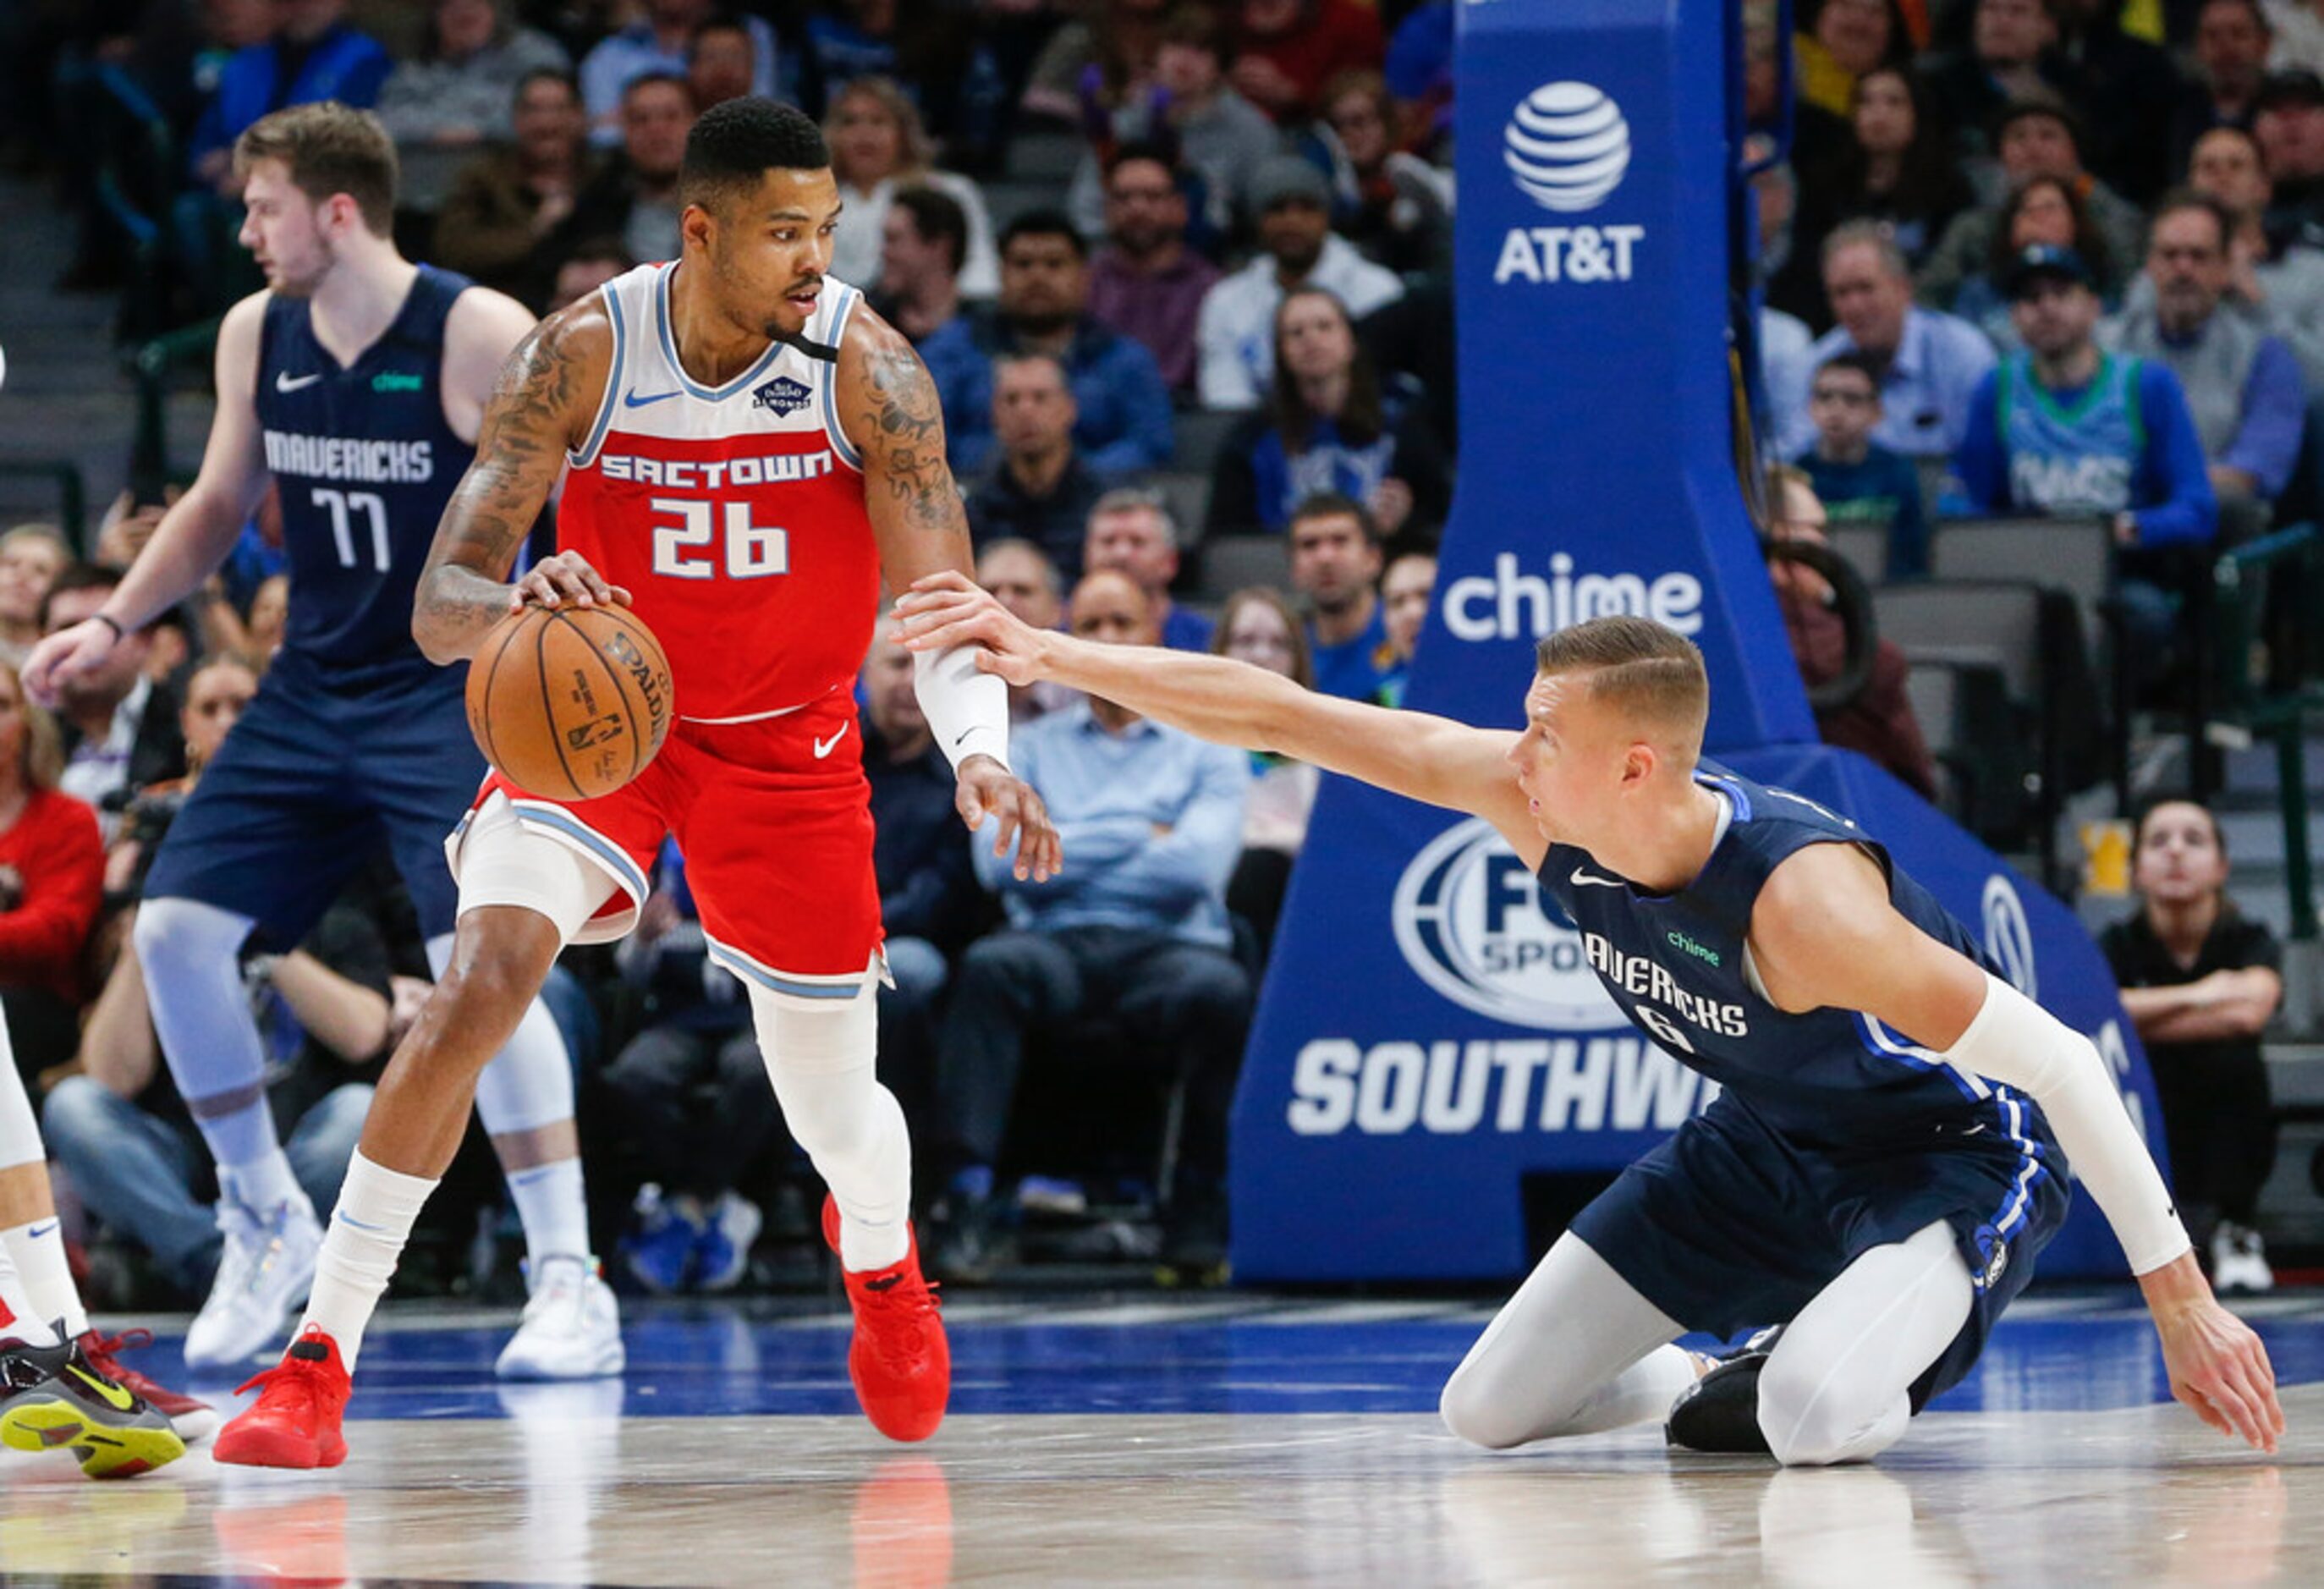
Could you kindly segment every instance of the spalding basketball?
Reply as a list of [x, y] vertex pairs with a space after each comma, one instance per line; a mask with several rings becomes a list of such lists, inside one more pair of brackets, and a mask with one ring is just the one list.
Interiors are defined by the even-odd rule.
[[672, 717], [672, 680], [665, 652], [651, 631], [623, 607], [549, 608], [529, 605], [493, 626], [472, 661], [466, 695], [468, 720], [477, 744], [492, 764], [526, 791], [558, 799], [588, 799], [609, 794], [636, 778], [658, 753]]

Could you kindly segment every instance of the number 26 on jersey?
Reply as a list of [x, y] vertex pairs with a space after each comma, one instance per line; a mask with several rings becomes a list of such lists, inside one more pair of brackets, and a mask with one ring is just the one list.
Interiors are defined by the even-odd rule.
[[715, 503], [706, 500], [654, 498], [649, 504], [653, 513], [651, 568], [657, 575], [704, 580], [723, 573], [730, 578], [752, 578], [788, 573], [788, 532], [780, 527], [761, 527], [751, 522], [751, 503], [735, 501]]

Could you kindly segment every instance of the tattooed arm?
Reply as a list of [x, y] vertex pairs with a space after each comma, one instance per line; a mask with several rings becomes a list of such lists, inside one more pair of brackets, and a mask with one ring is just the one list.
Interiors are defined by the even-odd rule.
[[857, 308], [843, 337], [838, 367], [837, 405], [843, 431], [862, 457], [867, 505], [889, 589], [899, 594], [921, 577], [948, 569], [969, 575], [973, 565], [963, 499], [946, 462], [944, 422], [934, 381], [908, 340], [866, 307]]
[[442, 664], [469, 657], [493, 624], [528, 598], [550, 605], [568, 596], [583, 605], [624, 599], [571, 553], [544, 560], [517, 587], [504, 583], [508, 570], [558, 479], [567, 449], [582, 445], [610, 374], [613, 337], [602, 300], [592, 295], [539, 325], [519, 344], [505, 364], [483, 416], [476, 456], [447, 506], [417, 587], [413, 636], [431, 661]]

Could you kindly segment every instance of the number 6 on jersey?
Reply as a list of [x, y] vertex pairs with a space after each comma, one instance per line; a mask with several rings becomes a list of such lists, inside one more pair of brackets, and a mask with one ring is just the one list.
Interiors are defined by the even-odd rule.
[[[653, 498], [649, 504], [654, 514], [651, 568], [656, 574], [704, 580], [718, 573], [715, 558], [705, 553], [716, 537], [713, 503], [704, 500]], [[751, 522], [751, 503], [732, 500], [724, 504], [724, 572], [731, 578], [747, 578], [788, 574], [788, 531], [780, 527], [759, 527]]]

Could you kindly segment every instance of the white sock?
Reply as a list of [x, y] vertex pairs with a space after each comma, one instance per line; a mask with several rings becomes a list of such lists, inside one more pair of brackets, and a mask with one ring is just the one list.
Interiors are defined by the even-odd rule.
[[528, 1255], [533, 1273], [537, 1275], [544, 1260], [552, 1255], [589, 1256], [590, 1245], [582, 1165], [577, 1156], [554, 1160], [507, 1174], [508, 1186], [527, 1237]]
[[752, 985], [750, 994], [761, 1051], [788, 1128], [830, 1189], [841, 1214], [841, 1262], [845, 1270], [858, 1273], [889, 1267], [909, 1252], [911, 1149], [901, 1106], [875, 1076], [877, 1003], [868, 989], [850, 1000], [816, 1002], [791, 1000]]
[[23, 1293], [34, 1310], [33, 1316], [42, 1321], [61, 1320], [66, 1337], [76, 1337], [87, 1331], [89, 1324], [70, 1272], [60, 1221], [52, 1213], [47, 1218], [0, 1231], [0, 1243], [16, 1270]]
[[0, 1252], [0, 1340], [10, 1340], [35, 1346], [56, 1345], [58, 1339], [44, 1322], [15, 1268], [5, 1252]]
[[358, 1148], [354, 1153], [319, 1256], [310, 1298], [300, 1329], [318, 1326], [337, 1344], [346, 1369], [354, 1371], [363, 1334], [393, 1272], [417, 1215], [438, 1181], [395, 1172], [372, 1162]]
[[283, 1150], [271, 1142], [263, 1152], [247, 1163], [217, 1165], [221, 1192], [252, 1211], [263, 1215], [285, 1203], [311, 1211], [311, 1201], [299, 1184]]

